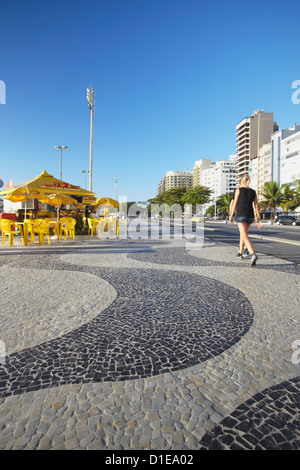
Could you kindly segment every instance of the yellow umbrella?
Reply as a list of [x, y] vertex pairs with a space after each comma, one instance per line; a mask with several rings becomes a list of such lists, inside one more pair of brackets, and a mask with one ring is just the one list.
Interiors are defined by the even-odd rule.
[[37, 189], [27, 188], [29, 187], [25, 186], [23, 187], [19, 187], [14, 189], [10, 191], [10, 193], [6, 196], [3, 198], [13, 202], [21, 202], [25, 201], [25, 220], [26, 218], [27, 205], [26, 202], [28, 198], [41, 200], [47, 197], [43, 192]]
[[45, 193], [36, 189], [32, 189], [27, 187], [20, 187], [13, 190], [5, 197], [4, 198], [11, 201], [12, 202], [20, 202], [24, 201], [28, 198], [33, 198], [38, 199], [46, 197]]
[[47, 203], [53, 206], [57, 206], [57, 220], [59, 220], [59, 209], [62, 203], [63, 204], [67, 204], [71, 205], [76, 204], [79, 202], [77, 200], [65, 194], [59, 193], [53, 193], [55, 194], [47, 195], [43, 200], [41, 199], [42, 202]]
[[15, 189], [22, 187], [26, 187], [32, 189], [36, 189], [46, 193], [52, 193], [56, 191], [62, 194], [74, 195], [92, 197], [96, 196], [96, 194], [90, 191], [80, 188], [80, 186], [74, 185], [68, 183], [58, 179], [49, 174], [44, 170], [43, 173], [32, 179], [28, 181], [18, 185], [12, 189], [6, 189], [0, 192], [0, 197], [8, 195]]
[[47, 202], [49, 204], [53, 206], [61, 206], [61, 204], [67, 204], [72, 205], [77, 203], [79, 202], [75, 199], [65, 194], [59, 193], [53, 193], [55, 194], [48, 195], [46, 196], [45, 201], [43, 199], [42, 202]]
[[119, 207], [119, 203], [115, 200], [110, 198], [104, 197], [100, 198], [99, 197], [96, 201], [96, 203], [99, 207], [99, 205], [110, 205], [114, 207], [114, 208], [118, 208]]

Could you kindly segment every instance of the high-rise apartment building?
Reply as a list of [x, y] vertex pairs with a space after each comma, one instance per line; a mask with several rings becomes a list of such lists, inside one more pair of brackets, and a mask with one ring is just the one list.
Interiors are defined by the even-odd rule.
[[232, 193], [236, 187], [236, 155], [231, 155], [228, 160], [221, 160], [216, 162], [212, 162], [211, 165], [202, 171], [201, 185], [208, 187], [212, 191], [211, 198], [212, 200], [216, 199], [222, 195], [228, 193]]
[[265, 183], [272, 180], [272, 161], [271, 148], [272, 150], [271, 142], [264, 144], [259, 150], [259, 156], [250, 161], [249, 173], [250, 179], [250, 184], [251, 188], [255, 190], [258, 196], [259, 202], [262, 198], [262, 194], [264, 191], [264, 187]]
[[237, 124], [236, 129], [237, 160], [236, 164], [237, 166], [237, 180], [239, 180], [243, 174], [249, 173], [249, 165], [250, 161], [257, 157], [258, 157], [260, 148], [265, 144], [271, 141], [271, 137], [274, 132], [278, 130], [278, 123], [274, 123], [273, 113], [267, 113], [262, 110], [258, 110], [251, 116], [245, 118]]
[[277, 182], [281, 185], [286, 184], [293, 184], [296, 179], [300, 179], [300, 126], [296, 124], [290, 128], [278, 130], [272, 137], [271, 142], [272, 147], [271, 152], [271, 179]]
[[212, 162], [210, 159], [200, 159], [202, 160], [195, 161], [193, 169], [193, 187], [199, 186], [200, 185], [204, 183], [201, 183], [201, 182], [203, 170], [209, 168]]
[[158, 194], [162, 194], [163, 192], [173, 188], [180, 188], [185, 187], [190, 190], [193, 186], [193, 176], [192, 172], [187, 169], [183, 171], [167, 171], [165, 177], [159, 182], [157, 190]]

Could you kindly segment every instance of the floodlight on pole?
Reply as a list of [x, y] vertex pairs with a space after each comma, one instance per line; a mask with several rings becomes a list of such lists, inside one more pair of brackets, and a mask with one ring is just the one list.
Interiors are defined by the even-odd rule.
[[60, 150], [60, 180], [62, 180], [62, 151], [63, 149], [67, 149], [69, 147], [65, 146], [55, 146], [55, 150], [56, 149]]
[[86, 189], [86, 173], [88, 173], [91, 171], [87, 170], [82, 170], [79, 172], [84, 173], [84, 189]]
[[87, 90], [87, 98], [88, 104], [90, 111], [90, 168], [89, 173], [90, 171], [89, 186], [89, 190], [92, 191], [92, 176], [93, 156], [93, 119], [95, 111], [95, 96], [94, 89], [91, 85]]

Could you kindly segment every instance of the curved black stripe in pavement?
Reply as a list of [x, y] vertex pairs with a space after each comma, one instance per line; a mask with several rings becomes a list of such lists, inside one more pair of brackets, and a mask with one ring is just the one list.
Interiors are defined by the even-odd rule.
[[214, 428], [201, 439], [200, 444], [200, 450], [300, 450], [300, 377], [295, 378], [264, 390], [258, 393], [241, 405], [229, 416], [225, 418]]
[[[249, 301], [240, 291], [220, 282], [197, 275], [175, 271], [148, 269], [97, 268], [73, 265], [61, 262], [55, 255], [43, 258], [42, 268], [65, 270], [71, 270], [92, 273], [109, 282], [117, 291], [117, 297], [111, 305], [90, 322], [58, 338], [13, 354], [6, 358], [6, 362], [0, 369], [0, 393], [2, 397], [50, 387], [57, 385], [135, 379], [178, 370], [197, 364], [220, 354], [240, 340], [249, 329], [253, 320], [253, 310]], [[36, 257], [26, 263], [28, 268], [38, 267], [41, 260]]]
[[[228, 258], [227, 262], [222, 261], [210, 260], [194, 256], [192, 251], [189, 251], [184, 248], [173, 248], [154, 250], [148, 250], [143, 252], [129, 253], [127, 257], [139, 261], [165, 265], [190, 266], [222, 266], [243, 268], [249, 268], [250, 257], [241, 260], [233, 256]], [[270, 270], [280, 272], [284, 272], [292, 274], [300, 274], [300, 265], [295, 263], [287, 264], [277, 264], [276, 261], [272, 264], [260, 264], [261, 260], [268, 255], [258, 255], [259, 257], [256, 266], [250, 269], [259, 269]]]

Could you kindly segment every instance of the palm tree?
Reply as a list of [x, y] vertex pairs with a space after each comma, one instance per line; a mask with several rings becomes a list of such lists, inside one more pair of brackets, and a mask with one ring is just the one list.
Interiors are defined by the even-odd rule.
[[295, 198], [296, 192], [295, 190], [291, 188], [291, 184], [283, 184], [280, 189], [280, 190], [282, 194], [282, 200], [280, 206], [283, 210], [284, 213], [287, 213], [289, 209], [291, 209], [295, 208]]
[[294, 209], [300, 206], [300, 179], [296, 179], [295, 182], [296, 185], [294, 189], [295, 193], [294, 198]]
[[261, 207], [262, 209], [267, 208], [272, 210], [273, 212], [274, 220], [275, 218], [275, 208], [281, 205], [283, 200], [283, 194], [282, 196], [280, 185], [274, 181], [271, 181], [266, 183], [265, 182], [264, 191], [262, 194], [263, 198], [264, 198], [261, 203]]
[[230, 205], [232, 200], [232, 193], [225, 193], [220, 196], [217, 201], [217, 206], [219, 210], [219, 212], [228, 214], [229, 212]]

